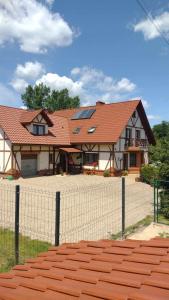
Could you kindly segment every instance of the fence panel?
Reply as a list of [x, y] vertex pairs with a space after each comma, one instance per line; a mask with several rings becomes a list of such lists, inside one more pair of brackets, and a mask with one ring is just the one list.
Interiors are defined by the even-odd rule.
[[169, 181], [155, 181], [154, 184], [154, 221], [156, 221], [158, 223], [169, 225]]
[[126, 228], [130, 226], [135, 224], [149, 215], [153, 215], [153, 189], [150, 185], [139, 182], [135, 182], [129, 185], [127, 181], [126, 183], [126, 198], [125, 196], [126, 204], [126, 208], [125, 212], [126, 220]]
[[15, 186], [13, 186], [6, 184], [2, 184], [4, 185], [0, 185], [0, 272], [3, 272], [8, 270], [15, 262], [15, 236], [14, 232], [15, 226]]
[[[101, 184], [97, 182], [86, 187], [80, 187], [74, 186], [69, 189], [64, 189], [56, 195], [56, 191], [42, 188], [33, 188], [21, 184], [20, 188], [19, 207], [19, 263], [24, 262], [26, 258], [37, 256], [38, 252], [43, 252], [47, 250], [50, 244], [56, 244], [66, 242], [76, 242], [80, 240], [95, 240], [105, 238], [109, 238], [114, 235], [118, 234], [118, 238], [125, 230], [124, 226], [127, 227], [136, 223], [152, 213], [153, 189], [148, 185], [141, 183], [136, 183], [126, 180], [125, 193], [122, 193], [122, 178], [111, 181], [105, 181]], [[5, 184], [3, 183], [0, 187], [0, 266], [0, 270], [7, 268], [7, 265], [16, 262], [14, 254], [15, 252], [14, 236], [15, 222], [15, 185], [11, 183]], [[126, 222], [122, 222], [122, 195], [125, 205], [123, 216]], [[59, 234], [59, 224], [60, 226], [60, 237]], [[60, 206], [58, 201], [60, 198]]]
[[96, 184], [88, 188], [75, 188], [71, 190], [66, 191], [62, 191], [61, 196], [61, 217], [60, 215], [61, 223], [61, 242], [75, 242], [79, 240], [93, 240], [110, 237], [110, 233], [118, 233], [121, 229], [121, 180], [100, 184]]

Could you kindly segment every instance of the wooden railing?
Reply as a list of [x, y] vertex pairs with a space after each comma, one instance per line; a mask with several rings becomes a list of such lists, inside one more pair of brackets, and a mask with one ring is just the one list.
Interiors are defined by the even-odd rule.
[[133, 139], [126, 139], [125, 142], [125, 148], [132, 147], [140, 147], [144, 148], [148, 146], [148, 143], [146, 139], [137, 139], [131, 138]]

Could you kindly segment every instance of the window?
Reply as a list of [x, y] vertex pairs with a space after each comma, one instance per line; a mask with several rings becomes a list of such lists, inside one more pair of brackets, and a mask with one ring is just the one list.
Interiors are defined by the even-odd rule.
[[132, 129], [130, 128], [126, 128], [126, 137], [127, 139], [131, 139], [132, 135]]
[[33, 134], [38, 135], [45, 135], [45, 125], [37, 125], [33, 124]]
[[80, 129], [82, 128], [79, 127], [75, 127], [72, 132], [74, 133], [72, 134], [76, 134], [80, 133]]
[[96, 110], [94, 109], [90, 109], [86, 110], [81, 110], [75, 113], [71, 119], [73, 120], [84, 119], [90, 119], [93, 114]]
[[84, 157], [84, 161], [85, 165], [89, 165], [93, 166], [91, 165], [95, 166], [93, 165], [98, 165], [99, 155], [98, 153], [85, 153]]
[[88, 133], [92, 133], [95, 132], [96, 128], [96, 126], [93, 126], [88, 129]]
[[137, 165], [136, 153], [132, 152], [130, 154], [130, 167], [136, 167]]
[[141, 135], [140, 134], [140, 130], [136, 130], [136, 139], [139, 140]]

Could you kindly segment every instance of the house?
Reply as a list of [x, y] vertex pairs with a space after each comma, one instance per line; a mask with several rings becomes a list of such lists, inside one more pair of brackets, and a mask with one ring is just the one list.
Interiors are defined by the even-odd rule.
[[61, 171], [68, 173], [78, 173], [82, 172], [87, 173], [103, 174], [105, 170], [109, 170], [112, 175], [118, 175], [124, 170], [128, 170], [129, 173], [139, 173], [142, 164], [148, 164], [148, 146], [156, 143], [142, 104], [140, 100], [129, 101], [107, 104], [98, 100], [95, 106], [82, 107], [74, 109], [70, 109], [60, 110], [53, 113], [49, 113], [43, 109], [32, 111], [4, 106], [0, 106], [0, 173], [6, 173], [9, 169], [14, 169], [18, 170], [19, 174], [24, 177], [29, 176], [51, 174], [56, 174]]
[[156, 238], [148, 241], [132, 240], [115, 241], [111, 240], [89, 241], [82, 241], [78, 243], [66, 243], [57, 247], [52, 247], [46, 252], [39, 254], [37, 258], [27, 259], [25, 265], [16, 265], [10, 272], [0, 274], [0, 300], [7, 300], [84, 300], [169, 300], [169, 239]]

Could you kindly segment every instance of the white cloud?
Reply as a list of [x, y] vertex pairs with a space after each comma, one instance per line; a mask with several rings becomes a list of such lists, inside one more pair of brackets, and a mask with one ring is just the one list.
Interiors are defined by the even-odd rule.
[[17, 65], [15, 73], [16, 77], [30, 79], [36, 79], [40, 76], [45, 72], [45, 70], [42, 64], [36, 61], [37, 62], [27, 62], [23, 65], [19, 64]]
[[[148, 18], [144, 19], [136, 24], [134, 26], [134, 31], [137, 32], [142, 32], [144, 36], [145, 40], [150, 40], [159, 37], [161, 32], [166, 35], [167, 38], [169, 35], [169, 12], [165, 12], [158, 16], [157, 16], [154, 18], [150, 16], [152, 18], [153, 22], [151, 22]], [[159, 31], [157, 29], [158, 27]], [[154, 25], [153, 23], [154, 21]]]
[[148, 109], [150, 106], [147, 100], [143, 99], [141, 99], [143, 105], [145, 109]]
[[45, 0], [47, 4], [51, 6], [54, 2], [56, 0]]
[[158, 115], [149, 115], [147, 116], [149, 120], [160, 120], [162, 118]]
[[111, 102], [113, 98], [117, 100], [121, 97], [130, 94], [136, 89], [136, 85], [127, 78], [124, 77], [119, 80], [116, 80], [110, 76], [105, 75], [101, 70], [99, 70], [85, 66], [86, 67], [79, 68], [77, 67], [72, 69], [71, 72], [72, 77], [80, 82], [81, 82], [83, 89], [83, 99], [86, 101], [90, 100], [92, 102], [96, 101], [98, 99], [103, 100], [107, 102]]
[[82, 83], [77, 81], [73, 81], [71, 78], [64, 76], [60, 76], [57, 74], [52, 73], [48, 73], [44, 75], [41, 78], [35, 82], [38, 84], [42, 83], [48, 86], [52, 89], [59, 90], [66, 88], [68, 89], [71, 96], [74, 96], [81, 95], [83, 91], [82, 84]]
[[28, 85], [28, 81], [27, 83], [24, 79], [20, 78], [16, 78], [12, 80], [10, 84], [11, 84], [11, 85], [17, 92], [22, 93], [23, 93]]
[[56, 47], [67, 46], [71, 44], [75, 35], [73, 31], [65, 20], [61, 17], [59, 13], [53, 13], [44, 5], [40, 1], [32, 0], [0, 0], [0, 46], [8, 42], [12, 42], [16, 41], [19, 43], [20, 49], [26, 52], [37, 53], [42, 53], [46, 52], [49, 47]]

